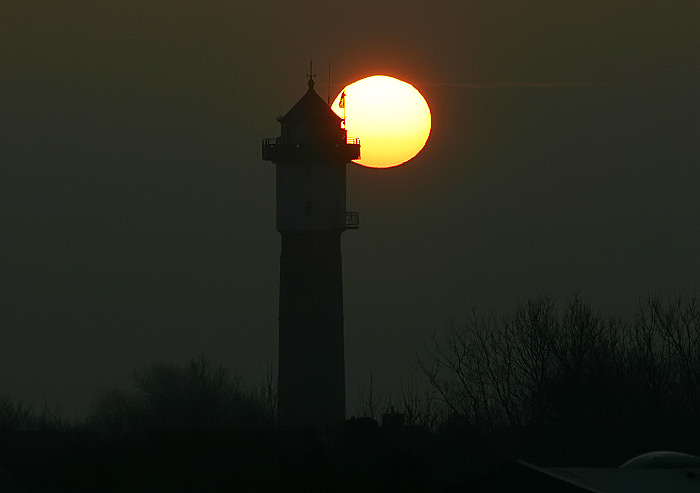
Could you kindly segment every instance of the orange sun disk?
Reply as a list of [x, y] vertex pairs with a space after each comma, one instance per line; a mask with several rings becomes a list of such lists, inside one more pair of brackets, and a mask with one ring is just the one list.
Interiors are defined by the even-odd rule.
[[[431, 128], [431, 115], [427, 103], [419, 91], [411, 85], [396, 78], [380, 75], [375, 75], [357, 81], [347, 86], [336, 98], [330, 108], [344, 120], [349, 138], [359, 138], [361, 143], [361, 157], [353, 162], [372, 168], [387, 168], [402, 164], [416, 156], [424, 146], [429, 136]], [[342, 98], [345, 107], [340, 107]]]

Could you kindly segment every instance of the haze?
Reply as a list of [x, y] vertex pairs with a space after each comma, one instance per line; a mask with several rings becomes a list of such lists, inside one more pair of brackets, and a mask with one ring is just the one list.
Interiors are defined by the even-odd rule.
[[670, 1], [651, 6], [618, 0], [607, 2], [357, 2], [353, 4], [254, 2], [32, 2], [11, 0], [0, 5], [0, 336], [0, 392], [40, 405], [45, 401], [71, 415], [83, 413], [100, 388], [125, 385], [135, 369], [154, 362], [180, 362], [203, 353], [254, 383], [276, 356], [280, 238], [274, 227], [274, 166], [260, 159], [261, 138], [278, 135], [277, 117], [289, 110], [305, 91], [309, 57], [315, 60], [318, 93], [326, 94], [328, 60], [331, 64], [331, 96], [353, 80], [381, 72], [412, 83], [429, 102], [434, 122], [428, 144], [410, 165], [380, 171], [348, 167], [348, 209], [361, 212], [361, 229], [343, 234], [348, 415], [353, 415], [358, 388], [368, 386], [371, 371], [377, 388], [389, 392], [412, 375], [416, 351], [433, 330], [465, 317], [472, 305], [500, 312], [539, 294], [562, 299], [576, 292], [606, 313], [629, 314], [648, 293], [695, 293], [699, 275], [700, 193], [700, 40], [697, 2]]

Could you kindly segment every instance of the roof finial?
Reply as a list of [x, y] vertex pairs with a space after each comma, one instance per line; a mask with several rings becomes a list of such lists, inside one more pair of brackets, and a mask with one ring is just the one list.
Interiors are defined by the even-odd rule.
[[313, 79], [313, 78], [317, 75], [313, 73], [312, 60], [310, 57], [310, 65], [309, 63], [310, 68], [308, 76], [309, 76], [309, 79], [308, 83], [309, 89], [313, 89], [315, 83]]

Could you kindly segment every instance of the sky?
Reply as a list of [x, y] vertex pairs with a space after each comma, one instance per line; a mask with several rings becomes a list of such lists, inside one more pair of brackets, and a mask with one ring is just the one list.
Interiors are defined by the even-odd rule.
[[411, 83], [425, 96], [433, 116], [432, 132], [424, 150], [408, 164], [383, 171], [348, 165], [347, 209], [360, 212], [361, 229], [343, 234], [346, 360], [348, 415], [356, 413], [359, 388], [368, 386], [371, 372], [376, 391], [392, 392], [414, 377], [416, 354], [432, 332], [467, 318], [472, 307], [506, 314], [520, 302], [542, 295], [562, 300], [576, 292], [604, 313], [628, 316], [649, 293], [694, 295], [700, 279], [700, 29], [700, 5], [695, 1], [373, 1], [339, 2], [74, 0], [70, 2], [11, 0], [0, 3], [0, 393], [41, 406], [46, 402], [73, 417], [84, 414], [101, 389], [127, 386], [133, 371], [152, 363], [180, 363], [203, 353], [254, 384], [276, 359], [280, 237], [275, 228], [275, 165], [261, 160], [261, 138], [279, 136], [278, 118], [305, 93], [309, 58], [313, 58], [318, 93], [327, 98], [330, 72], [331, 99], [348, 83], [370, 75], [389, 75]]

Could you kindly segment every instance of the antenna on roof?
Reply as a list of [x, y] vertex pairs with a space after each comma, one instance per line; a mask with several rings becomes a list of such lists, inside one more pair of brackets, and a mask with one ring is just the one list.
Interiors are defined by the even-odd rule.
[[312, 60], [310, 57], [309, 68], [310, 66], [308, 77], [309, 75], [309, 78], [308, 85], [311, 90], [314, 86], [314, 82], [313, 78], [317, 75], [313, 73]]

